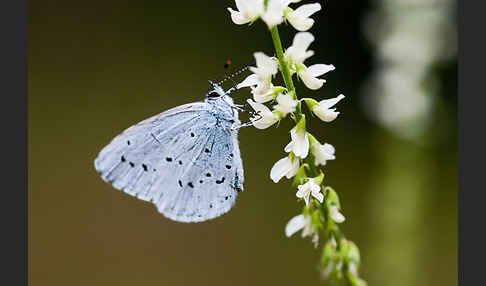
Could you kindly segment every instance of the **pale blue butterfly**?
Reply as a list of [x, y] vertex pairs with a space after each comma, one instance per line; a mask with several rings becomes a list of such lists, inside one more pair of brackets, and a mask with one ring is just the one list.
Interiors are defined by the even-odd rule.
[[218, 84], [210, 82], [211, 86], [204, 101], [179, 106], [147, 119], [127, 129], [113, 139], [110, 144], [104, 147], [95, 160], [94, 165], [104, 181], [111, 183], [114, 187], [142, 200], [151, 201], [163, 215], [170, 219], [181, 222], [200, 222], [215, 218], [229, 211], [234, 204], [238, 193], [243, 190], [244, 174], [237, 136], [239, 128], [246, 125], [241, 123], [238, 117], [239, 108], [228, 94], [237, 88], [232, 88], [225, 92]]

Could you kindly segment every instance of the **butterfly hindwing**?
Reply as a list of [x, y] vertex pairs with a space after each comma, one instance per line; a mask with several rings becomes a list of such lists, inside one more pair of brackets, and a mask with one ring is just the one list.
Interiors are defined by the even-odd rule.
[[[218, 127], [208, 128], [208, 134], [204, 136], [206, 140], [193, 154], [197, 156], [191, 156], [193, 160], [187, 168], [176, 169], [174, 175], [177, 179], [177, 183], [179, 191], [171, 193], [171, 198], [161, 199], [157, 204], [159, 211], [172, 219], [179, 221], [204, 221], [221, 215], [230, 210], [234, 203], [237, 195], [237, 192], [241, 190], [242, 176], [238, 174], [238, 168], [236, 163], [230, 130]], [[178, 160], [175, 164], [179, 164]]]
[[105, 181], [109, 182], [116, 188], [144, 200], [153, 202], [161, 213], [172, 220], [187, 222], [194, 222], [208, 220], [226, 213], [234, 204], [238, 190], [242, 190], [243, 173], [236, 131], [231, 131], [231, 122], [219, 119], [211, 111], [211, 106], [206, 103], [194, 103], [175, 108], [141, 122], [127, 129], [102, 150], [95, 162], [95, 166]]

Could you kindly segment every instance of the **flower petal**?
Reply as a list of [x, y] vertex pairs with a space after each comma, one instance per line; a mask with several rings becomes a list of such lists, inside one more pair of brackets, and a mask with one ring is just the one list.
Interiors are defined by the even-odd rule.
[[288, 153], [292, 151], [293, 149], [293, 143], [292, 141], [290, 142], [285, 146], [284, 151]]
[[307, 217], [307, 222], [302, 231], [301, 235], [303, 238], [311, 235], [314, 233], [313, 228], [311, 227], [309, 219]]
[[345, 217], [340, 213], [338, 207], [334, 205], [329, 206], [330, 216], [336, 223], [341, 223], [345, 221]]
[[305, 205], [308, 206], [309, 204], [310, 194], [304, 197]]
[[309, 89], [316, 90], [322, 87], [322, 85], [326, 82], [325, 80], [316, 78], [311, 72], [309, 72], [308, 68], [303, 69], [299, 70], [299, 77], [303, 82]]
[[262, 113], [262, 117], [265, 114], [271, 113], [270, 109], [266, 106], [260, 103], [255, 102], [250, 99], [247, 99], [247, 101], [252, 108], [257, 112], [258, 112]]
[[308, 58], [315, 53], [311, 50], [307, 51], [310, 45], [314, 40], [314, 36], [308, 32], [298, 32], [294, 37], [292, 45], [285, 51], [285, 58], [292, 64], [297, 65], [301, 64]]
[[319, 104], [320, 105], [326, 108], [329, 108], [333, 106], [339, 102], [341, 100], [345, 98], [346, 97], [342, 94], [341, 94], [334, 98], [328, 99], [327, 99], [320, 101]]
[[317, 199], [320, 203], [322, 203], [324, 198], [323, 194], [319, 192], [320, 193], [312, 193], [312, 196]]
[[322, 106], [315, 106], [313, 109], [315, 115], [319, 117], [322, 121], [329, 122], [330, 122], [336, 119], [339, 114], [339, 112], [336, 112], [335, 109], [328, 109]]
[[318, 3], [313, 3], [309, 4], [306, 4], [299, 7], [294, 11], [300, 14], [304, 17], [308, 17], [317, 12], [321, 10], [321, 5]]
[[279, 94], [276, 98], [277, 103], [278, 103], [273, 109], [278, 110], [282, 113], [282, 117], [285, 117], [287, 114], [292, 113], [296, 110], [296, 107], [298, 103], [298, 101], [293, 99], [287, 94]]
[[290, 237], [291, 236], [303, 228], [307, 224], [307, 220], [305, 219], [304, 215], [300, 214], [290, 219], [285, 228], [285, 233], [287, 237]]
[[248, 68], [253, 72], [259, 76], [260, 80], [270, 77], [278, 72], [278, 65], [276, 61], [262, 52], [255, 52], [254, 55], [256, 62], [256, 67], [257, 68], [253, 67]]
[[284, 5], [287, 6], [292, 3], [297, 3], [301, 1], [302, 0], [283, 0]]
[[313, 153], [315, 157], [315, 161], [316, 165], [326, 165], [326, 161], [329, 160], [334, 160], [335, 156], [334, 155], [335, 151], [334, 147], [330, 144], [326, 143], [322, 145], [318, 143], [314, 143], [312, 146]]
[[290, 16], [289, 14], [288, 19], [290, 23], [296, 30], [301, 31], [306, 31], [310, 29], [313, 25], [314, 24], [314, 20], [310, 18], [299, 19], [297, 18], [293, 18], [291, 14]]
[[271, 91], [268, 91], [268, 92], [264, 94], [260, 94], [256, 92], [253, 92], [253, 99], [258, 103], [265, 103], [270, 101], [274, 98]]
[[[298, 191], [296, 193], [296, 197], [300, 199], [305, 197], [307, 194], [306, 189], [304, 188], [298, 188]], [[300, 187], [301, 187], [301, 185], [297, 186]]]
[[326, 73], [335, 69], [335, 67], [331, 64], [332, 65], [320, 64], [314, 64], [316, 65], [309, 66], [307, 69], [310, 74], [315, 77], [321, 76], [322, 75]]
[[321, 9], [321, 5], [318, 3], [313, 3], [311, 4], [307, 4], [301, 6], [295, 10], [287, 14], [287, 18], [288, 20], [294, 28], [300, 31], [306, 31], [310, 29], [314, 23], [314, 20], [308, 17]]
[[248, 76], [247, 76], [243, 81], [239, 83], [236, 87], [238, 89], [246, 87], [256, 86], [258, 83], [258, 77], [256, 74], [252, 74]]
[[314, 114], [324, 121], [327, 122], [333, 121], [339, 114], [339, 112], [334, 111], [337, 109], [331, 109], [330, 107], [334, 106], [334, 105], [345, 97], [341, 93], [338, 97], [325, 100], [322, 100], [319, 104], [314, 106], [313, 109]]
[[292, 166], [290, 170], [288, 171], [286, 175], [285, 175], [287, 179], [289, 179], [293, 177], [297, 174], [298, 171], [300, 166], [299, 161], [297, 158], [294, 158], [294, 159], [291, 164], [292, 164]]
[[265, 129], [271, 126], [277, 122], [279, 121], [278, 115], [274, 114], [273, 113], [273, 117], [269, 117], [265, 118], [266, 117], [255, 119], [253, 122], [253, 126], [258, 129]]
[[271, 82], [271, 77], [268, 77], [268, 78], [260, 80], [257, 85], [255, 89], [253, 90], [252, 91], [253, 94], [257, 94], [258, 96], [262, 96], [270, 92], [272, 90], [270, 90], [273, 86], [273, 84]]
[[284, 10], [286, 6], [284, 2], [280, 0], [268, 0], [266, 9], [261, 16], [262, 20], [266, 23], [269, 29], [283, 22], [283, 18]]
[[307, 133], [304, 131], [296, 131], [296, 127], [291, 130], [291, 136], [293, 144], [292, 149], [294, 154], [299, 157], [303, 159], [307, 157], [309, 149], [309, 142]]
[[270, 109], [266, 106], [260, 103], [255, 102], [251, 99], [247, 99], [247, 101], [250, 105], [250, 106], [259, 114], [251, 119], [254, 127], [258, 128], [259, 129], [265, 129], [276, 123], [279, 119], [278, 115], [270, 111]]
[[319, 185], [314, 182], [316, 181], [312, 180], [309, 180], [308, 185], [309, 183], [309, 189], [310, 189], [312, 193], [316, 193], [320, 192], [320, 188], [321, 189]]
[[230, 12], [232, 21], [236, 24], [239, 25], [245, 24], [250, 22], [251, 20], [252, 19], [245, 18], [242, 14], [241, 12], [233, 10], [234, 9], [228, 8], [226, 9]]
[[275, 183], [278, 183], [292, 168], [292, 163], [291, 163], [289, 158], [285, 157], [276, 162], [273, 166], [271, 170], [270, 175], [271, 180]]
[[232, 20], [236, 24], [245, 24], [250, 22], [256, 19], [263, 12], [264, 4], [263, 0], [235, 0], [238, 11], [235, 11], [228, 7], [228, 11], [230, 11]]
[[323, 146], [323, 148], [328, 154], [333, 155], [334, 155], [335, 151], [335, 149], [333, 145], [326, 143]]

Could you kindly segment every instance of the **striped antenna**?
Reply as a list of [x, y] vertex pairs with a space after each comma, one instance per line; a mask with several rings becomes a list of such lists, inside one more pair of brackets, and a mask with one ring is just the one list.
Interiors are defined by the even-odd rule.
[[236, 76], [249, 69], [250, 65], [248, 65], [243, 68], [228, 76], [227, 76], [222, 80], [217, 83], [219, 85], [220, 85], [224, 82], [230, 79], [231, 79]]

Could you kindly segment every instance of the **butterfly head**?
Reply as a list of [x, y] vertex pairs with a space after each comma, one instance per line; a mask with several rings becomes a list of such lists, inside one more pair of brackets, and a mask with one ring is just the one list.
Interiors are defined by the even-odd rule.
[[210, 87], [207, 94], [206, 93], [206, 98], [209, 100], [218, 99], [225, 96], [226, 94], [224, 90], [218, 84], [214, 83], [211, 81], [209, 81], [210, 85]]

